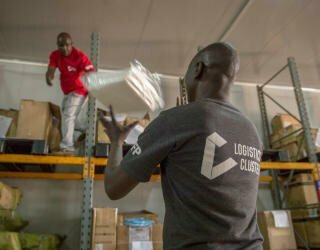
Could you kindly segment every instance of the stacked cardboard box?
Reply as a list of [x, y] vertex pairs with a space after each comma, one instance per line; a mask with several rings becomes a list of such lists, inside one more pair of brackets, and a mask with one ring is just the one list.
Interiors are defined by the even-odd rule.
[[154, 223], [150, 229], [149, 234], [149, 238], [151, 242], [152, 240], [153, 250], [162, 250], [163, 248], [162, 232], [163, 228], [163, 224], [158, 223], [158, 216], [155, 214], [151, 212], [146, 210], [142, 210], [142, 211], [127, 213], [120, 213], [118, 217], [117, 234], [117, 250], [128, 250], [129, 248], [129, 238], [130, 234], [128, 226], [124, 225], [124, 220], [127, 218], [142, 218], [150, 220], [152, 220]]
[[288, 187], [287, 202], [287, 206], [290, 207], [294, 207], [308, 205], [318, 203], [318, 199], [316, 190], [314, 182], [311, 174], [303, 173], [302, 174], [298, 174], [293, 177], [292, 182], [290, 182]]
[[49, 102], [42, 102], [31, 100], [21, 100], [20, 105], [20, 109], [18, 119], [17, 129], [16, 136], [18, 138], [38, 140], [46, 140], [51, 151], [58, 150], [61, 137], [60, 129], [61, 123], [61, 117], [60, 110], [59, 106], [53, 104]]
[[[119, 123], [126, 126], [134, 122], [138, 121], [138, 123], [142, 128], [146, 128], [150, 122], [150, 117], [148, 113], [141, 119], [124, 115], [119, 115], [115, 117]], [[105, 143], [109, 144], [110, 142], [110, 140], [108, 136], [105, 131], [105, 128], [100, 120], [97, 120], [96, 129], [97, 133], [96, 134], [96, 142], [99, 143]], [[106, 117], [110, 118], [108, 113], [106, 112], [100, 111], [103, 112]]]
[[[288, 151], [290, 159], [294, 161], [307, 157], [306, 144], [304, 138], [304, 132], [301, 130], [302, 128], [301, 124], [294, 118], [292, 116], [285, 114], [279, 114], [273, 118], [271, 122], [272, 128], [272, 134], [270, 139], [271, 141], [271, 147], [275, 149], [280, 149]], [[317, 152], [320, 152], [320, 136], [319, 129], [311, 129], [313, 140], [315, 144]]]
[[320, 237], [319, 239], [320, 231], [320, 204], [314, 204], [316, 205], [309, 206], [305, 208], [301, 208], [293, 209], [292, 212], [293, 222], [294, 228], [299, 237], [297, 237], [297, 244], [299, 247], [303, 247], [320, 248]]
[[116, 250], [116, 235], [117, 213], [117, 208], [94, 208], [93, 211], [92, 244], [92, 250]]
[[163, 226], [162, 224], [157, 223], [158, 219], [156, 214], [145, 210], [137, 212], [123, 213], [118, 213], [116, 208], [93, 208], [93, 215], [92, 248], [94, 250], [129, 250], [129, 245], [130, 231], [128, 226], [124, 225], [124, 220], [127, 218], [136, 218], [136, 217], [148, 219], [153, 221], [154, 223], [150, 229], [148, 238], [149, 237], [152, 242], [153, 250], [162, 250], [163, 248], [162, 234]]
[[264, 238], [263, 246], [264, 250], [290, 250], [297, 249], [293, 227], [291, 218], [290, 211], [282, 210], [275, 211], [263, 211], [258, 213], [258, 222], [260, 230]]

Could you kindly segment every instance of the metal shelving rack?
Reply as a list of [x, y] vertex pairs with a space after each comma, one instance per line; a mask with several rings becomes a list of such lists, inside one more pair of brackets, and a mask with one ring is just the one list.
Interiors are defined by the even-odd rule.
[[[315, 146], [313, 142], [308, 114], [302, 90], [297, 68], [294, 57], [289, 57], [286, 64], [267, 81], [263, 85], [257, 86], [257, 90], [261, 115], [264, 139], [264, 143], [266, 148], [271, 148], [269, 120], [268, 118], [265, 100], [265, 97], [269, 99], [287, 113], [292, 116], [301, 123], [302, 129], [297, 130], [282, 138], [279, 141], [296, 133], [300, 130], [303, 130], [306, 143], [307, 154], [309, 162], [313, 165], [312, 171], [315, 179], [319, 178], [318, 159], [316, 153]], [[277, 76], [287, 68], [289, 69], [296, 100], [299, 112], [300, 119], [295, 116], [287, 109], [268, 94], [264, 91], [264, 87], [277, 77]], [[275, 209], [282, 209], [282, 202], [278, 180], [278, 173], [280, 168], [276, 168], [271, 170], [271, 174], [273, 178], [274, 195], [275, 203]], [[293, 163], [290, 174], [289, 179], [293, 176], [293, 171], [299, 169], [295, 167], [298, 163]], [[300, 144], [299, 150], [301, 146]]]
[[[93, 157], [93, 153], [95, 142], [95, 136], [96, 114], [96, 101], [94, 97], [89, 94], [88, 109], [88, 119], [86, 135], [85, 148], [85, 159], [83, 171], [83, 196], [82, 207], [81, 226], [80, 249], [83, 250], [90, 250], [91, 246], [91, 235], [92, 213], [93, 188], [94, 170]], [[99, 52], [99, 33], [93, 32], [91, 36], [91, 61], [96, 70], [98, 70]]]

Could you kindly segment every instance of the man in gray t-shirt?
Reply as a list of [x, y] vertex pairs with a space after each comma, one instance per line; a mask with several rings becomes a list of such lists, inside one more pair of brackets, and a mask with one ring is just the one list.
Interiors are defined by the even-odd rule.
[[230, 45], [223, 43], [215, 43], [203, 49], [194, 57], [189, 66], [185, 79], [190, 104], [177, 107], [161, 113], [146, 129], [126, 156], [122, 160], [121, 153], [121, 146], [129, 131], [135, 124], [125, 127], [121, 126], [114, 121], [110, 122], [103, 120], [112, 143], [109, 161], [105, 173], [105, 190], [111, 199], [118, 199], [124, 196], [129, 192], [140, 182], [147, 182], [159, 163], [161, 167], [161, 178], [166, 210], [164, 225], [164, 249], [262, 249], [262, 237], [257, 226], [256, 215], [256, 204], [262, 149], [262, 145], [255, 128], [250, 121], [228, 102], [229, 89], [232, 84], [239, 65], [237, 53]]

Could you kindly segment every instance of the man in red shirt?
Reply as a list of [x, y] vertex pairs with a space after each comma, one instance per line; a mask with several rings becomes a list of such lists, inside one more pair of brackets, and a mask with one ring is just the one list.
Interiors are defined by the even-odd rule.
[[74, 141], [73, 137], [75, 129], [80, 130], [84, 130], [83, 126], [77, 122], [77, 118], [88, 94], [87, 90], [81, 81], [81, 75], [85, 72], [94, 71], [94, 67], [86, 55], [81, 51], [72, 46], [72, 39], [69, 33], [62, 32], [57, 37], [57, 47], [59, 48], [51, 53], [48, 68], [46, 74], [46, 81], [49, 86], [53, 85], [52, 81], [54, 78], [54, 74], [57, 67], [61, 73], [60, 76], [61, 88], [64, 94], [62, 105], [62, 139], [60, 146], [61, 151], [66, 154], [74, 154]]

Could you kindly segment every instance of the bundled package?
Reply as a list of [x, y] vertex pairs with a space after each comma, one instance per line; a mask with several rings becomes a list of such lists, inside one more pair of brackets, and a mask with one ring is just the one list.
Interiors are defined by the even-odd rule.
[[142, 64], [135, 60], [130, 64], [130, 68], [128, 69], [116, 71], [107, 71], [93, 72], [83, 75], [83, 81], [89, 91], [98, 101], [107, 106], [112, 105], [115, 111], [118, 113], [139, 112], [148, 110], [153, 112], [162, 108], [163, 108], [164, 104], [161, 87], [160, 86], [160, 78], [158, 74], [150, 73]]
[[1, 182], [0, 183], [0, 208], [3, 209], [12, 209], [10, 210], [16, 209], [20, 202], [22, 197], [22, 192], [18, 188], [14, 188], [7, 185]]

